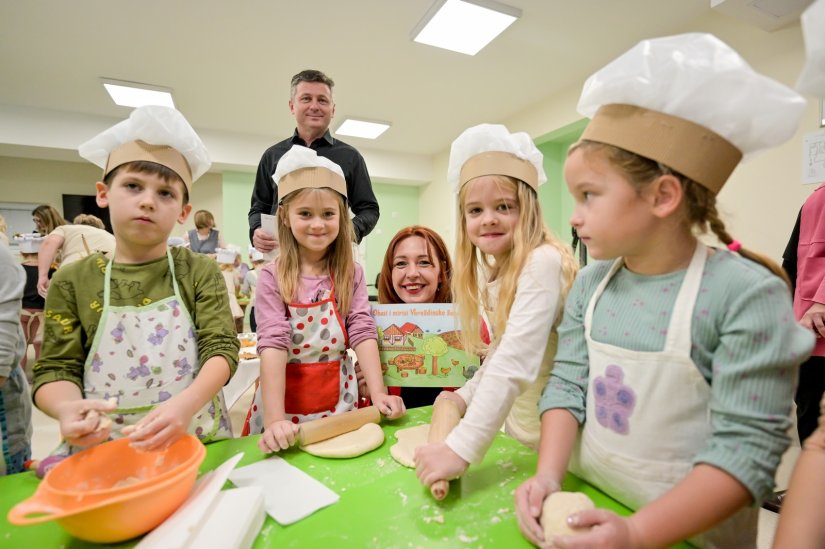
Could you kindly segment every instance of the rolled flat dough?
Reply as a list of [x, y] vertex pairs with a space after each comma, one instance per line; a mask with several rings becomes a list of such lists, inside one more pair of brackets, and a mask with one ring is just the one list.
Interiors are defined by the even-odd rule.
[[390, 447], [390, 455], [400, 464], [411, 468], [415, 468], [414, 457], [414, 453], [416, 448], [427, 444], [430, 426], [429, 423], [417, 426], [399, 430], [394, 434], [398, 442]]
[[368, 423], [358, 429], [320, 442], [301, 447], [302, 450], [315, 456], [331, 458], [350, 458], [359, 456], [376, 448], [384, 442], [384, 433], [380, 426], [374, 423]]
[[567, 519], [569, 515], [579, 511], [596, 508], [594, 504], [587, 495], [577, 492], [565, 492], [561, 491], [553, 493], [544, 500], [540, 522], [544, 532], [546, 542], [550, 542], [553, 536], [560, 535], [574, 535], [582, 533], [590, 529], [573, 529], [568, 526]]

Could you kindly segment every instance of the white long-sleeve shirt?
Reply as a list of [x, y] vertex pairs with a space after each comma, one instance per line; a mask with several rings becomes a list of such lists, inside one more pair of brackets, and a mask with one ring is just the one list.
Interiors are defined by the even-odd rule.
[[[530, 433], [512, 432], [514, 436], [529, 445], [535, 445], [539, 436], [540, 422], [537, 407], [537, 401], [548, 377], [556, 344], [555, 328], [561, 312], [561, 257], [559, 251], [549, 245], [543, 245], [532, 251], [519, 276], [514, 302], [502, 336], [497, 346], [491, 347], [485, 360], [478, 372], [467, 384], [456, 392], [467, 403], [467, 413], [446, 439], [446, 444], [463, 459], [475, 464], [482, 460], [500, 427], [505, 421], [522, 427], [529, 426]], [[497, 299], [497, 281], [488, 286], [493, 307]], [[531, 402], [522, 402], [514, 409], [515, 399], [525, 393]]]

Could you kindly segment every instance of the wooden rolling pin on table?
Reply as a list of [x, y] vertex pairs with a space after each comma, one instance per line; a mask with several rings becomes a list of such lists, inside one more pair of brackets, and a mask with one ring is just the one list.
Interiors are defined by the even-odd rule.
[[375, 406], [370, 406], [345, 413], [307, 422], [300, 425], [297, 439], [299, 446], [304, 446], [332, 438], [336, 436], [356, 430], [368, 423], [380, 424], [381, 414]]

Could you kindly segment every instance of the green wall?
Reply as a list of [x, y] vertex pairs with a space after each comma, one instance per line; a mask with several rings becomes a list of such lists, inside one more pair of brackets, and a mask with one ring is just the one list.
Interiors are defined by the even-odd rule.
[[249, 233], [248, 214], [255, 177], [255, 173], [233, 172], [223, 172], [222, 192], [223, 210], [223, 229], [224, 241], [228, 244], [234, 244], [240, 247], [244, 261], [248, 261]]
[[380, 207], [380, 215], [378, 223], [371, 233], [366, 238], [366, 251], [365, 255], [366, 279], [371, 294], [375, 294], [374, 284], [376, 277], [380, 271], [384, 255], [390, 241], [401, 228], [417, 224], [419, 219], [419, 191], [418, 187], [377, 183], [373, 181], [373, 188]]

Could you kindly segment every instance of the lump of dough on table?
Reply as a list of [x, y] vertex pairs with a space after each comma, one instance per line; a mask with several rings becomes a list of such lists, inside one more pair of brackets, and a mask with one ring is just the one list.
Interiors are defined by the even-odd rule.
[[380, 426], [374, 423], [368, 423], [358, 429], [320, 442], [301, 447], [302, 450], [315, 456], [331, 458], [350, 458], [359, 456], [380, 446], [384, 440], [384, 433]]
[[430, 424], [424, 424], [399, 430], [394, 434], [398, 441], [396, 444], [390, 447], [390, 455], [400, 464], [411, 468], [415, 468], [414, 457], [415, 448], [428, 444], [428, 440]]
[[588, 509], [594, 509], [595, 505], [586, 494], [575, 492], [567, 492], [562, 491], [553, 493], [544, 500], [540, 522], [544, 532], [546, 542], [550, 542], [553, 536], [562, 535], [575, 535], [589, 531], [589, 528], [574, 529], [569, 527], [567, 523], [568, 516], [574, 513]]

